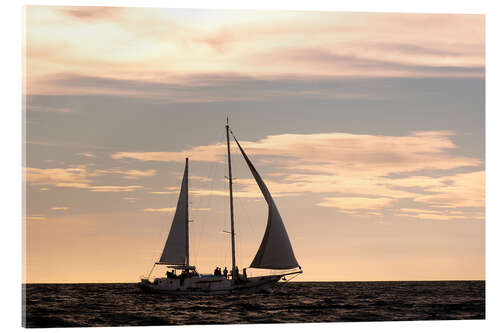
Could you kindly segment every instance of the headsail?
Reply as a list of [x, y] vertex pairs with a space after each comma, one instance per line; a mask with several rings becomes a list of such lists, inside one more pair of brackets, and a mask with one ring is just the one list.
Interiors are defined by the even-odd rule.
[[189, 254], [188, 251], [188, 185], [188, 161], [186, 158], [186, 164], [179, 197], [175, 213], [168, 237], [160, 259], [158, 263], [173, 265], [188, 265], [187, 259]]
[[255, 268], [276, 269], [290, 269], [300, 267], [296, 259], [287, 233], [281, 217], [272, 197], [267, 187], [239, 143], [233, 133], [233, 136], [261, 191], [268, 205], [268, 218], [267, 225], [264, 236], [256, 255], [249, 267]]

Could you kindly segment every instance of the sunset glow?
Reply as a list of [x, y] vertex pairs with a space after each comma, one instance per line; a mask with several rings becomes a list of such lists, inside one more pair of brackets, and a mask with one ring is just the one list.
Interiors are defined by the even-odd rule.
[[[25, 282], [134, 282], [151, 268], [164, 244], [176, 206], [185, 158], [190, 158], [190, 178], [192, 259], [200, 272], [210, 272], [217, 266], [229, 266], [228, 209], [225, 122], [228, 115], [231, 128], [263, 177], [278, 206], [304, 274], [296, 280], [309, 281], [427, 280], [484, 279], [485, 164], [484, 159], [484, 15], [356, 13], [28, 6], [25, 13], [26, 37], [24, 43], [25, 65], [26, 159], [23, 171], [26, 191], [26, 259]], [[237, 149], [233, 145], [236, 207], [237, 259], [241, 268], [249, 266], [265, 230], [267, 205]]]

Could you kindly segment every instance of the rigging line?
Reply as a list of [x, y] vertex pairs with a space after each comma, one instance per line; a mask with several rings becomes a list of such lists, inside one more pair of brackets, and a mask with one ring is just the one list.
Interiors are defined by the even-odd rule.
[[[238, 201], [237, 199], [238, 210], [237, 215], [238, 213], [238, 220], [239, 222], [236, 227], [237, 229], [237, 235], [243, 235], [244, 226], [242, 222], [243, 221], [244, 221], [243, 217], [244, 215], [241, 208], [242, 207], [242, 203], [245, 199], [243, 197], [239, 197]], [[242, 248], [242, 244], [245, 244], [243, 237], [238, 237], [237, 240], [237, 245], [240, 252]], [[238, 189], [238, 193], [241, 193], [241, 188], [240, 184], [237, 184], [236, 188]], [[240, 268], [241, 268], [245, 267], [244, 266], [243, 264]]]
[[246, 201], [244, 200], [240, 200], [239, 203], [239, 207], [238, 207], [241, 212], [241, 216], [242, 215], [246, 217], [245, 221], [246, 223], [245, 225], [249, 226], [250, 228], [253, 240], [251, 244], [259, 244], [259, 240], [256, 233], [252, 222], [254, 220], [253, 219], [248, 212], [246, 208]]
[[[241, 247], [242, 237], [240, 237], [241, 233], [241, 221], [242, 221], [241, 217], [240, 204], [242, 200], [239, 183], [238, 182], [240, 171], [240, 164], [237, 162], [241, 159], [233, 159], [233, 184], [234, 202], [236, 203], [235, 218], [235, 253], [241, 253]], [[243, 266], [238, 267], [241, 269]], [[238, 177], [234, 177], [235, 174]], [[236, 262], [240, 262], [237, 259]], [[235, 154], [238, 156], [240, 154]]]
[[[253, 240], [252, 244], [259, 244], [255, 231], [251, 222], [253, 220], [247, 212], [245, 205], [245, 198], [240, 195], [235, 201], [237, 205], [237, 210], [236, 212], [239, 223], [236, 225], [238, 233], [239, 234], [244, 226], [249, 226], [252, 232], [252, 236]], [[245, 163], [240, 154], [236, 154], [239, 156], [238, 161], [241, 163], [233, 163], [236, 165], [234, 173], [238, 174], [239, 172], [244, 173], [248, 173], [247, 168], [244, 167]], [[235, 192], [242, 194], [243, 185], [237, 182], [233, 182], [233, 187], [235, 184]], [[241, 236], [237, 240], [237, 245], [241, 250], [242, 244], [246, 244], [250, 242], [245, 243]], [[242, 223], [244, 220], [245, 224]], [[241, 175], [240, 179], [243, 177]]]
[[277, 288], [281, 288], [286, 284], [292, 280], [296, 277], [300, 275], [300, 273], [296, 273], [298, 274], [292, 276], [292, 277], [288, 279], [284, 282], [280, 283], [276, 283]]

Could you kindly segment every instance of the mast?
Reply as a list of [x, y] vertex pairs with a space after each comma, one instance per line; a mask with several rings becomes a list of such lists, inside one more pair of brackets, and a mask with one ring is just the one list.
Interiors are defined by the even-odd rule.
[[[189, 267], [189, 196], [188, 185], [186, 187], [186, 224], [185, 222], [186, 228], [186, 266]], [[188, 159], [186, 156], [186, 164], [185, 168], [186, 172], [186, 181], [187, 185], [189, 182], [188, 179]]]
[[228, 160], [229, 178], [228, 176], [229, 181], [230, 197], [230, 205], [231, 227], [231, 239], [232, 261], [232, 275], [233, 281], [235, 278], [235, 269], [236, 265], [235, 260], [235, 240], [234, 227], [233, 196], [232, 181], [231, 158], [230, 151], [229, 134], [229, 130], [228, 119], [227, 117], [226, 130], [227, 146]]

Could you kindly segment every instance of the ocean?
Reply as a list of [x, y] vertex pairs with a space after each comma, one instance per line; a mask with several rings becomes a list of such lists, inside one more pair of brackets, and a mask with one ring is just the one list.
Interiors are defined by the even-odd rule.
[[143, 293], [136, 284], [29, 284], [23, 285], [25, 315], [23, 315], [23, 326], [30, 328], [57, 327], [138, 326], [205, 324], [289, 323], [430, 320], [485, 319], [485, 281], [444, 281], [418, 282], [299, 282], [279, 283], [273, 291], [247, 295], [203, 296], [179, 296], [148, 294]]

